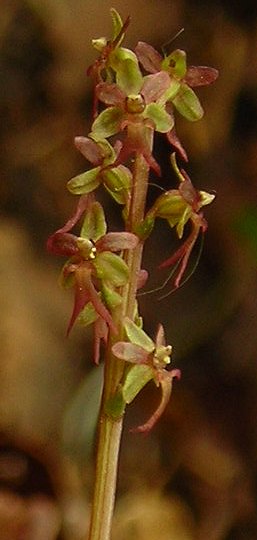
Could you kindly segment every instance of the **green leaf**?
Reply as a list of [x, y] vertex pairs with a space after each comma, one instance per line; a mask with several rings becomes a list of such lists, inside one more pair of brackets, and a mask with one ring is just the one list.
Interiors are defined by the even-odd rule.
[[174, 125], [174, 121], [172, 117], [168, 114], [163, 106], [159, 104], [155, 103], [151, 103], [146, 106], [143, 116], [152, 120], [155, 126], [155, 130], [162, 133], [166, 133], [172, 129]]
[[128, 268], [126, 264], [123, 259], [119, 256], [113, 253], [107, 251], [101, 252], [103, 253], [98, 253], [93, 263], [96, 269], [97, 275], [98, 278], [117, 287], [124, 285], [128, 279]]
[[124, 113], [122, 109], [118, 107], [109, 107], [101, 112], [97, 117], [92, 126], [92, 131], [89, 136], [100, 138], [103, 139], [111, 136], [119, 132], [120, 130], [121, 123]]
[[143, 77], [139, 68], [137, 61], [128, 58], [122, 62], [118, 67], [117, 72], [116, 81], [118, 85], [124, 92], [127, 96], [132, 95], [138, 95], [142, 87], [143, 81]]
[[154, 343], [150, 337], [139, 327], [130, 319], [129, 318], [125, 318], [124, 325], [125, 330], [128, 337], [131, 342], [137, 345], [138, 345], [150, 353], [154, 351], [155, 346]]
[[102, 207], [99, 202], [95, 201], [90, 205], [86, 212], [80, 235], [83, 238], [89, 239], [95, 242], [100, 238], [106, 234], [107, 227], [104, 212]]
[[89, 193], [96, 189], [100, 185], [100, 181], [99, 177], [100, 167], [96, 167], [77, 176], [68, 181], [67, 186], [68, 190], [72, 193], [78, 195]]
[[122, 392], [124, 401], [128, 404], [130, 404], [147, 383], [153, 378], [153, 371], [151, 367], [147, 365], [136, 365], [132, 366], [127, 375], [125, 381], [123, 385]]
[[196, 121], [202, 118], [204, 112], [198, 98], [194, 92], [189, 86], [185, 84], [181, 84], [179, 91], [173, 99], [172, 101], [177, 110], [181, 113], [180, 114], [190, 121]]

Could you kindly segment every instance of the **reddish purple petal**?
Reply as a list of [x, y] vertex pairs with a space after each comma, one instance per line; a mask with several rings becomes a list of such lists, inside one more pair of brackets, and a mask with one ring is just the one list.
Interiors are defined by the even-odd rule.
[[149, 103], [158, 101], [165, 92], [170, 86], [170, 77], [166, 71], [161, 71], [145, 77], [144, 82], [141, 93], [144, 97], [147, 104]]
[[139, 364], [148, 364], [148, 360], [149, 354], [146, 350], [139, 346], [134, 343], [126, 342], [119, 342], [113, 345], [112, 350], [113, 354], [118, 358], [132, 363]]
[[103, 303], [100, 299], [98, 294], [94, 286], [89, 273], [88, 273], [83, 276], [82, 274], [82, 283], [88, 292], [90, 300], [92, 303], [96, 311], [99, 315], [108, 325], [114, 334], [117, 334], [117, 330], [115, 326], [112, 318], [109, 312]]
[[136, 432], [149, 432], [153, 427], [162, 415], [169, 401], [171, 395], [173, 378], [180, 378], [180, 370], [175, 369], [169, 372], [165, 371], [161, 372], [159, 379], [159, 384], [161, 385], [162, 395], [161, 401], [159, 405], [147, 422], [131, 430], [131, 431]]
[[72, 328], [78, 316], [82, 310], [89, 301], [90, 300], [88, 292], [86, 289], [82, 288], [78, 282], [77, 281], [75, 287], [74, 304], [72, 314], [68, 325], [67, 332], [67, 336], [69, 335]]
[[87, 160], [95, 166], [97, 166], [101, 164], [103, 160], [103, 156], [99, 147], [96, 142], [89, 138], [81, 136], [77, 136], [74, 140], [74, 143], [76, 147], [82, 154]]
[[165, 340], [164, 328], [163, 327], [160, 323], [157, 329], [156, 337], [155, 341], [156, 347], [157, 348], [161, 346], [165, 346], [166, 345]]
[[89, 203], [92, 199], [92, 196], [91, 196], [87, 194], [80, 197], [76, 210], [74, 214], [66, 223], [62, 228], [57, 231], [58, 233], [61, 232], [67, 232], [71, 230], [79, 220], [80, 219], [87, 208]]
[[181, 195], [188, 205], [189, 204], [192, 208], [196, 213], [199, 209], [199, 203], [201, 202], [201, 198], [200, 194], [194, 187], [189, 177], [186, 172], [182, 169], [181, 172], [185, 180], [180, 183], [179, 187], [179, 191]]
[[77, 244], [77, 237], [70, 233], [61, 232], [57, 231], [47, 239], [47, 250], [51, 253], [57, 255], [66, 256], [70, 257], [79, 253], [79, 250]]
[[98, 314], [108, 325], [113, 332], [117, 334], [117, 330], [114, 324], [111, 316], [109, 312], [100, 299], [98, 294], [93, 284], [91, 276], [91, 270], [85, 265], [79, 265], [75, 270], [75, 281], [76, 279], [75, 292], [74, 305], [73, 310], [70, 321], [68, 326], [67, 335], [69, 334], [78, 316], [87, 303], [91, 301], [95, 309]]
[[81, 217], [86, 209], [89, 202], [92, 198], [88, 194], [82, 196], [79, 200], [76, 210], [73, 216], [67, 221], [65, 225], [48, 238], [46, 247], [48, 251], [52, 253], [57, 255], [72, 256], [78, 253], [78, 249], [76, 245], [76, 236], [68, 233], [74, 226]]
[[172, 130], [167, 133], [166, 134], [167, 138], [170, 143], [178, 152], [184, 161], [188, 162], [188, 158], [186, 152], [179, 139], [176, 133], [175, 128], [174, 127]]
[[191, 233], [187, 239], [177, 251], [169, 258], [160, 264], [158, 268], [165, 268], [173, 265], [180, 260], [180, 266], [179, 271], [175, 280], [175, 288], [179, 287], [182, 278], [186, 269], [191, 252], [198, 237], [201, 227], [204, 231], [205, 221], [200, 216], [196, 216], [202, 219], [202, 225], [201, 222], [194, 224], [193, 229]]
[[145, 152], [143, 149], [143, 156], [145, 160], [151, 169], [153, 169], [158, 176], [161, 176], [161, 169], [159, 165], [147, 148], [145, 148]]
[[107, 105], [112, 106], [123, 106], [126, 97], [123, 91], [115, 84], [110, 84], [103, 82], [99, 83], [96, 87], [96, 94], [98, 99]]
[[120, 40], [124, 39], [123, 38], [123, 35], [126, 31], [130, 23], [132, 17], [128, 16], [125, 21], [120, 31], [112, 43], [112, 49], [119, 45]]
[[109, 251], [113, 252], [120, 251], [124, 249], [131, 249], [135, 248], [139, 241], [137, 237], [133, 233], [125, 232], [116, 233], [112, 232], [108, 233], [96, 242], [96, 247], [98, 252], [101, 251]]
[[155, 73], [160, 71], [162, 59], [161, 55], [150, 45], [144, 42], [138, 42], [137, 47], [136, 45], [135, 52], [139, 61], [142, 65], [145, 70], [150, 73]]
[[191, 87], [195, 87], [199, 86], [208, 85], [214, 82], [217, 78], [219, 74], [217, 70], [214, 68], [202, 66], [190, 66], [187, 71], [184, 81]]

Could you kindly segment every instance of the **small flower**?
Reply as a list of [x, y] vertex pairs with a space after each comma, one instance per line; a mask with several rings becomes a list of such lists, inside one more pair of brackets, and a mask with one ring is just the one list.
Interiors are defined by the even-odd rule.
[[[87, 73], [89, 75], [93, 75], [98, 83], [102, 79], [102, 71], [108, 69], [111, 62], [111, 57], [115, 55], [116, 51], [120, 48], [120, 45], [124, 39], [125, 33], [127, 29], [130, 22], [130, 17], [127, 18], [124, 24], [118, 12], [112, 7], [110, 11], [113, 25], [113, 34], [112, 39], [108, 40], [104, 37], [92, 40], [92, 44], [95, 49], [100, 53], [100, 57], [88, 68]], [[123, 49], [126, 51], [128, 49]], [[130, 52], [128, 50], [128, 55]]]
[[175, 280], [175, 287], [179, 286], [183, 275], [186, 269], [190, 255], [200, 232], [205, 232], [207, 229], [207, 222], [200, 211], [202, 207], [211, 203], [216, 196], [203, 191], [197, 191], [194, 187], [190, 179], [184, 170], [179, 170], [175, 160], [175, 153], [172, 156], [172, 163], [175, 171], [180, 181], [179, 188], [168, 191], [161, 195], [147, 214], [145, 220], [149, 227], [153, 226], [153, 222], [156, 217], [162, 218], [167, 220], [171, 228], [176, 227], [177, 234], [180, 240], [183, 237], [185, 225], [190, 221], [192, 226], [192, 230], [189, 236], [173, 255], [160, 264], [159, 268], [163, 268], [171, 266], [179, 261], [180, 265], [179, 271]]
[[172, 351], [171, 345], [166, 345], [163, 326], [159, 325], [156, 335], [155, 342], [138, 326], [127, 317], [124, 322], [124, 326], [129, 342], [118, 342], [111, 348], [114, 354], [117, 358], [136, 365], [129, 370], [122, 388], [122, 392], [123, 398], [126, 403], [130, 403], [147, 383], [151, 380], [155, 381], [156, 386], [161, 386], [162, 395], [161, 402], [153, 414], [146, 423], [137, 427], [134, 431], [146, 432], [150, 430], [158, 420], [165, 409], [170, 398], [172, 387], [173, 378], [180, 378], [180, 370], [176, 369], [167, 372], [167, 368], [170, 363], [170, 358]]
[[183, 116], [192, 121], [197, 120], [203, 116], [203, 110], [197, 97], [191, 88], [211, 84], [218, 78], [218, 72], [216, 69], [204, 66], [193, 66], [187, 67], [186, 56], [185, 51], [178, 49], [163, 58], [152, 46], [144, 42], [139, 42], [135, 49], [138, 59], [146, 71], [153, 74], [163, 70], [169, 74], [170, 78], [170, 84], [165, 96], [165, 101], [171, 101]]
[[[128, 281], [128, 269], [126, 264], [117, 253], [125, 249], [132, 249], [138, 244], [138, 239], [134, 234], [127, 232], [106, 232], [107, 227], [102, 206], [89, 195], [81, 197], [75, 215], [60, 229], [50, 236], [47, 243], [47, 248], [52, 253], [71, 257], [65, 265], [62, 272], [62, 281], [64, 286], [68, 287], [73, 286], [75, 290], [74, 306], [67, 333], [69, 333], [75, 321], [85, 306], [91, 303], [96, 313], [115, 334], [116, 329], [110, 312], [108, 308], [118, 304], [119, 294], [116, 289], [123, 286]], [[79, 237], [69, 232], [85, 212], [85, 217]]]
[[118, 140], [114, 148], [106, 139], [96, 140], [92, 138], [84, 137], [80, 136], [75, 138], [75, 146], [94, 167], [91, 169], [71, 179], [67, 184], [69, 191], [78, 195], [89, 193], [95, 190], [102, 183], [116, 201], [121, 204], [126, 204], [131, 184], [131, 179], [132, 175], [130, 170], [126, 167], [122, 165], [114, 166], [122, 144]]
[[[130, 17], [127, 18], [124, 24], [118, 12], [112, 7], [110, 11], [113, 25], [113, 35], [111, 40], [108, 40], [104, 37], [92, 40], [92, 45], [100, 54], [99, 58], [88, 68], [87, 75], [93, 76], [95, 83], [96, 84], [104, 80], [112, 80], [112, 74], [115, 67], [115, 61], [119, 63], [122, 59], [134, 57], [134, 53], [126, 48], [119, 47], [123, 40], [130, 21]], [[93, 118], [96, 118], [98, 111], [98, 99], [96, 93], [94, 93], [93, 112]]]
[[[195, 121], [201, 119], [204, 113], [198, 98], [191, 88], [210, 84], [216, 80], [218, 76], [218, 72], [216, 69], [204, 66], [193, 66], [187, 67], [186, 56], [185, 51], [178, 49], [163, 58], [152, 46], [144, 42], [139, 42], [135, 49], [139, 61], [146, 71], [153, 74], [163, 70], [169, 74], [170, 80], [169, 87], [163, 97], [163, 102], [167, 103], [168, 105], [172, 103], [179, 112], [183, 116], [190, 121]], [[179, 152], [182, 158], [187, 161], [187, 155], [176, 134], [174, 127], [167, 133], [168, 140]]]
[[93, 124], [91, 135], [98, 138], [107, 138], [116, 134], [128, 127], [128, 133], [117, 159], [117, 163], [124, 162], [132, 153], [141, 153], [149, 165], [159, 174], [160, 170], [159, 166], [152, 156], [148, 140], [148, 132], [154, 130], [163, 133], [170, 131], [174, 122], [172, 117], [166, 112], [164, 104], [160, 105], [158, 102], [169, 86], [170, 82], [168, 74], [163, 71], [143, 78], [136, 62], [128, 58], [122, 65], [122, 70], [117, 70], [116, 83], [109, 84], [105, 82], [97, 84], [96, 91], [98, 99], [107, 105], [107, 109], [100, 113]]

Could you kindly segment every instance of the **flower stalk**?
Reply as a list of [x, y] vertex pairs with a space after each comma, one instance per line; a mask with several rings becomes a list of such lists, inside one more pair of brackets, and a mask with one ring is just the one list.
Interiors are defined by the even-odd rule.
[[[117, 336], [113, 336], [111, 342], [112, 346], [106, 350], [105, 365], [104, 386], [100, 413], [96, 469], [93, 501], [90, 528], [88, 540], [109, 540], [110, 536], [115, 499], [116, 486], [120, 444], [123, 422], [123, 414], [118, 418], [114, 418], [106, 413], [106, 407], [111, 397], [116, 394], [124, 373], [125, 363], [117, 359], [112, 352], [112, 348], [117, 340]], [[143, 220], [145, 213], [145, 204], [147, 191], [149, 167], [140, 155], [135, 158], [132, 194], [127, 225], [128, 230], [133, 231]], [[124, 286], [122, 308], [118, 310], [118, 317], [122, 312], [121, 321], [126, 317], [132, 318], [136, 307], [137, 282], [141, 266], [143, 244], [140, 242], [133, 251], [128, 251], [125, 258], [129, 269], [130, 281]], [[123, 338], [123, 327], [121, 326], [119, 333], [119, 339]]]
[[[177, 251], [160, 264], [159, 268], [177, 265], [174, 284], [177, 289], [180, 285], [199, 234], [207, 231], [207, 222], [203, 215], [202, 207], [211, 203], [214, 195], [195, 189], [186, 172], [177, 165], [175, 151], [184, 162], [188, 160], [186, 152], [175, 131], [175, 113], [179, 113], [190, 121], [201, 120], [203, 110], [193, 88], [214, 82], [218, 74], [214, 68], [187, 66], [185, 51], [177, 50], [163, 57], [148, 44], [140, 41], [134, 51], [121, 47], [130, 18], [123, 22], [116, 9], [112, 9], [113, 35], [111, 40], [100, 38], [92, 42], [100, 56], [88, 70], [94, 81], [93, 120], [89, 137], [80, 136], [75, 138], [75, 145], [89, 163], [91, 167], [69, 181], [67, 185], [70, 192], [79, 197], [76, 210], [64, 226], [50, 236], [47, 243], [48, 250], [56, 255], [68, 257], [61, 274], [62, 286], [74, 289], [74, 304], [68, 327], [68, 334], [77, 322], [84, 326], [92, 326], [94, 337], [93, 357], [96, 364], [104, 360], [104, 375], [101, 405], [99, 415], [95, 481], [90, 526], [87, 540], [110, 540], [123, 421], [126, 408], [151, 380], [161, 390], [160, 404], [145, 422], [131, 431], [149, 432], [163, 413], [171, 396], [173, 380], [180, 377], [180, 371], [170, 367], [172, 347], [166, 343], [163, 325], [159, 324], [154, 340], [145, 332], [136, 293], [147, 282], [148, 272], [141, 267], [145, 243], [158, 219], [164, 219], [182, 242]], [[150, 208], [146, 207], [149, 184], [149, 171], [161, 178], [161, 168], [153, 153], [155, 132], [166, 136], [171, 146], [171, 164], [177, 177], [177, 186], [161, 194]], [[96, 197], [97, 189], [102, 186], [122, 209], [124, 231], [109, 232], [105, 212]], [[191, 229], [189, 236], [183, 241], [184, 231], [189, 222]], [[73, 233], [81, 221], [80, 234]]]

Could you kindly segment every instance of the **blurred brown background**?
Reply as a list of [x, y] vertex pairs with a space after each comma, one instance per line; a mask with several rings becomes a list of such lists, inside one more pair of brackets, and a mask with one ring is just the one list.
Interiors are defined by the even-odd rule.
[[[62, 261], [54, 260], [44, 251], [47, 236], [64, 223], [75, 205], [75, 198], [69, 195], [65, 187], [66, 181], [81, 171], [86, 165], [73, 147], [73, 136], [87, 134], [90, 123], [91, 82], [86, 75], [86, 67], [96, 58], [90, 39], [111, 33], [109, 7], [117, 7], [124, 19], [129, 13], [132, 18], [126, 41], [127, 46], [134, 47], [140, 38], [159, 48], [184, 26], [185, 30], [174, 43], [174, 47], [187, 49], [189, 64], [214, 66], [220, 70], [220, 77], [213, 87], [200, 89], [198, 93], [206, 112], [204, 119], [193, 125], [178, 118], [178, 132], [187, 149], [190, 161], [187, 170], [198, 188], [217, 192], [216, 202], [204, 212], [209, 223], [201, 259], [194, 276], [176, 293], [161, 301], [157, 294], [142, 296], [141, 304], [147, 328], [153, 333], [158, 322], [162, 320], [174, 349], [174, 365], [182, 369], [182, 381], [176, 384], [169, 408], [160, 423], [148, 437], [129, 434], [129, 428], [146, 418], [159, 394], [150, 386], [128, 412], [123, 440], [114, 540], [257, 540], [257, 182], [257, 7], [255, 1], [181, 0], [116, 1], [102, 0], [0, 0], [0, 148], [1, 164], [0, 197], [1, 210], [0, 227], [0, 356], [1, 363], [0, 394], [0, 540], [79, 540], [84, 538], [88, 520], [94, 450], [94, 436], [101, 372], [93, 368], [90, 356], [90, 333], [76, 327], [68, 341], [64, 336], [73, 298], [56, 284]], [[174, 234], [161, 224], [146, 246], [145, 267], [151, 270], [150, 286], [157, 286], [164, 278], [155, 267], [171, 251]], [[163, 171], [163, 186], [172, 186], [167, 157], [170, 149], [162, 139], [155, 145]], [[106, 198], [110, 219], [115, 221], [115, 206]]]

